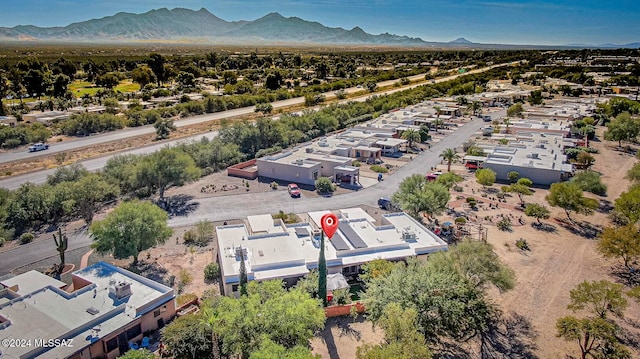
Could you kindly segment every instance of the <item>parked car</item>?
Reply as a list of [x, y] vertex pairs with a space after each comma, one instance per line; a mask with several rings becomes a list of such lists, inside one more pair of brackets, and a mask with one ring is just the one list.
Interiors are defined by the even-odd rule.
[[490, 122], [492, 121], [491, 116], [487, 115], [483, 115], [482, 118], [484, 122]]
[[292, 197], [300, 197], [301, 193], [299, 188], [297, 185], [297, 184], [292, 183], [287, 186], [288, 192], [291, 196]]
[[46, 150], [49, 148], [49, 145], [44, 143], [36, 143], [28, 147], [28, 151], [31, 152], [35, 152], [39, 151]]
[[382, 209], [384, 209], [390, 211], [400, 211], [400, 209], [398, 205], [392, 202], [389, 198], [383, 197], [378, 200], [378, 206]]

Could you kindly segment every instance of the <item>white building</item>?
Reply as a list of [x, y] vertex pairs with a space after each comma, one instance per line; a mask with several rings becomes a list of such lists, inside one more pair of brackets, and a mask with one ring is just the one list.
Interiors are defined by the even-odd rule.
[[574, 141], [563, 137], [559, 135], [539, 133], [519, 133], [516, 141], [510, 142], [508, 146], [499, 146], [484, 152], [489, 152], [482, 167], [491, 169], [496, 172], [497, 180], [508, 180], [507, 174], [512, 171], [518, 172], [521, 178], [529, 178], [534, 184], [547, 185], [566, 180], [574, 173], [574, 166], [568, 162], [563, 148], [574, 145]]
[[[303, 222], [286, 225], [268, 215], [250, 216], [244, 224], [220, 226], [216, 227], [223, 292], [228, 295], [238, 291], [241, 258], [244, 257], [248, 279], [261, 281], [273, 279], [282, 279], [290, 286], [318, 265], [321, 217], [330, 211], [318, 211], [302, 215]], [[447, 250], [448, 246], [443, 240], [405, 213], [383, 214], [379, 223], [362, 208], [352, 208], [335, 211], [339, 219], [339, 227], [332, 239], [325, 238], [325, 252], [328, 274], [342, 273], [346, 276], [357, 274], [361, 265], [375, 259], [398, 260], [413, 256], [417, 256], [439, 251]]]
[[[12, 347], [0, 346], [0, 357], [4, 359], [33, 358], [78, 359], [101, 358], [114, 359], [128, 350], [131, 342], [138, 342], [150, 333], [156, 331], [175, 316], [175, 297], [173, 289], [102, 261], [72, 274], [72, 285], [68, 287], [64, 283], [36, 271], [32, 271], [0, 281], [0, 339], [22, 339], [22, 345]], [[42, 344], [51, 341], [56, 345], [49, 346]]]

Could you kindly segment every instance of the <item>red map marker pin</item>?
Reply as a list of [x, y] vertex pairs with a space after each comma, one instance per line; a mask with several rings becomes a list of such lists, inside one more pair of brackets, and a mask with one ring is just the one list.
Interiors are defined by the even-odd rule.
[[321, 218], [321, 225], [324, 232], [330, 240], [338, 228], [338, 220], [337, 216], [332, 213], [324, 214]]

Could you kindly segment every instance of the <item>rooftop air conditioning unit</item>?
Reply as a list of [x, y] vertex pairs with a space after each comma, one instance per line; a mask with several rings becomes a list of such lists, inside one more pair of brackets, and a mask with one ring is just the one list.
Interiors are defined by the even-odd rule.
[[305, 149], [306, 153], [313, 153], [314, 149], [312, 147], [308, 147]]
[[117, 299], [121, 299], [131, 295], [132, 294], [131, 289], [131, 284], [126, 282], [120, 282], [116, 284], [114, 288], [115, 296]]

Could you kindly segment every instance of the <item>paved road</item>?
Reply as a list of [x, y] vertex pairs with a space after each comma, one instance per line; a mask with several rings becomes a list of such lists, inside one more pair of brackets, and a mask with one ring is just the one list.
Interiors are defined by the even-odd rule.
[[[457, 148], [480, 129], [484, 123], [481, 119], [476, 118], [432, 146], [430, 150], [425, 151], [382, 181], [371, 187], [358, 191], [327, 198], [304, 198], [294, 199], [290, 197], [286, 191], [270, 191], [262, 193], [258, 196], [254, 194], [243, 194], [199, 199], [195, 210], [185, 216], [174, 217], [169, 220], [170, 227], [178, 227], [193, 224], [203, 219], [214, 221], [244, 218], [249, 215], [269, 213], [275, 213], [280, 210], [297, 213], [320, 210], [354, 207], [363, 204], [375, 205], [378, 197], [389, 196], [396, 191], [401, 181], [406, 177], [416, 173], [424, 174], [431, 168], [440, 163], [439, 154], [446, 148]], [[0, 275], [6, 274], [18, 267], [57, 255], [54, 247], [51, 242], [44, 240], [17, 247], [11, 250], [0, 253]], [[84, 231], [68, 234], [69, 240], [69, 250], [88, 246], [92, 241]], [[491, 114], [492, 118], [496, 119], [506, 115], [506, 109]]]
[[[119, 130], [103, 134], [94, 135], [63, 142], [52, 144], [48, 150], [31, 153], [24, 148], [16, 150], [0, 153], [0, 163], [36, 158], [53, 154], [82, 148], [115, 141], [120, 141], [128, 138], [155, 133], [155, 128], [151, 125]], [[221, 119], [250, 114], [254, 112], [255, 106], [248, 107], [191, 117], [184, 119], [176, 120], [174, 124], [178, 127], [190, 126], [197, 124]], [[510, 63], [498, 64], [485, 68], [476, 69], [464, 74], [458, 74], [434, 80], [434, 82], [441, 82], [450, 80], [468, 74], [478, 73], [493, 68], [514, 64], [515, 62]], [[304, 96], [271, 103], [274, 109], [293, 106], [304, 103]], [[422, 85], [422, 84], [409, 85], [388, 91], [376, 93], [376, 95], [388, 94]], [[392, 86], [400, 80], [390, 80], [378, 83], [378, 87], [383, 87]], [[351, 94], [363, 91], [362, 88], [353, 87], [346, 89], [347, 93]], [[412, 81], [418, 81], [424, 78], [425, 74], [421, 74], [408, 77]], [[323, 94], [328, 98], [335, 97], [334, 91]], [[368, 94], [358, 98], [360, 102], [372, 95]], [[342, 102], [352, 101], [355, 99], [349, 99]]]
[[[484, 123], [480, 118], [474, 119], [432, 146], [430, 150], [423, 152], [384, 180], [371, 187], [358, 191], [329, 198], [307, 198], [293, 199], [284, 191], [269, 191], [257, 196], [250, 194], [199, 199], [195, 210], [185, 216], [171, 218], [168, 223], [172, 228], [193, 224], [204, 219], [214, 221], [243, 218], [249, 215], [275, 213], [280, 210], [297, 213], [334, 208], [347, 208], [365, 204], [375, 205], [378, 197], [389, 196], [396, 191], [401, 181], [406, 177], [416, 173], [423, 174], [440, 162], [439, 155], [445, 148], [457, 148], [478, 131]], [[0, 253], [0, 275], [6, 274], [16, 268], [57, 255], [56, 251], [49, 241], [39, 241]], [[85, 247], [91, 243], [91, 238], [83, 231], [68, 234], [69, 240], [69, 250]], [[140, 148], [132, 151], [152, 151], [167, 144], [161, 144]], [[492, 119], [498, 119], [506, 115], [506, 109], [491, 114]], [[102, 165], [97, 162], [85, 164], [91, 171]], [[103, 158], [95, 161], [107, 161]], [[34, 174], [29, 175], [32, 179]]]
[[[174, 146], [182, 142], [187, 142], [201, 139], [203, 136], [211, 140], [218, 135], [218, 131], [213, 131], [207, 133], [195, 135], [190, 137], [145, 146], [130, 150], [119, 152], [118, 153], [83, 161], [77, 162], [82, 165], [90, 171], [97, 171], [103, 168], [108, 160], [114, 156], [124, 154], [148, 154], [156, 151], [166, 146]], [[0, 180], [0, 187], [12, 190], [19, 188], [23, 183], [30, 182], [36, 184], [41, 184], [46, 182], [48, 176], [53, 174], [58, 169], [50, 169], [13, 176]]]

